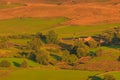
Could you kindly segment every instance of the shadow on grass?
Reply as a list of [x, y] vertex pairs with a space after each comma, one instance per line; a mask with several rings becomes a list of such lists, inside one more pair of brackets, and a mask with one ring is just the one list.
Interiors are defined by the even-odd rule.
[[53, 54], [50, 54], [53, 58], [59, 61], [61, 60], [61, 57], [57, 55]]
[[105, 46], [105, 47], [117, 49], [120, 49], [120, 45], [112, 45], [108, 46]]
[[100, 77], [96, 76], [88, 76], [90, 77], [86, 80], [102, 80]]
[[20, 64], [16, 62], [13, 62], [14, 66], [19, 67], [20, 67]]

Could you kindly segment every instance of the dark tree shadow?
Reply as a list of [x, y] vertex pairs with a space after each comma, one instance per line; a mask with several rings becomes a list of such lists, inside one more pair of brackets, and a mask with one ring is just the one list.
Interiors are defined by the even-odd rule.
[[16, 62], [13, 62], [13, 63], [16, 67], [20, 67], [20, 64]]
[[63, 48], [61, 49], [66, 49], [70, 51], [73, 47], [72, 45], [67, 44], [63, 43], [59, 43], [59, 47], [60, 46]]
[[55, 59], [59, 61], [61, 60], [61, 57], [57, 55], [53, 54], [50, 54], [50, 56], [51, 56]]
[[103, 79], [97, 76], [89, 76], [87, 80], [101, 80]]

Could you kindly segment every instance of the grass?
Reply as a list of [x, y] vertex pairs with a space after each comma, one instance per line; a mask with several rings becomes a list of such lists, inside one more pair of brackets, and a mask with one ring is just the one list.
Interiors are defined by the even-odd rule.
[[25, 4], [0, 4], [0, 9], [12, 8], [20, 6], [25, 6]]
[[111, 72], [107, 72], [99, 75], [97, 76], [103, 77], [105, 75], [113, 75], [114, 76], [116, 80], [119, 80], [120, 78], [120, 72], [118, 71], [113, 71]]
[[31, 40], [29, 39], [10, 39], [10, 43], [11, 42], [18, 44], [25, 44], [29, 41]]
[[33, 34], [38, 32], [42, 32], [45, 33], [50, 30], [54, 30], [58, 33], [59, 37], [64, 37], [64, 38], [68, 37], [72, 37], [75, 36], [73, 37], [86, 36], [91, 36], [101, 33], [106, 30], [110, 29], [116, 26], [119, 26], [120, 24], [120, 23], [109, 24], [105, 24], [89, 25], [85, 26], [79, 25], [80, 26], [76, 25], [64, 25], [60, 23], [62, 23], [68, 20], [65, 18], [58, 17], [56, 18], [17, 18], [4, 20], [0, 20], [0, 35], [13, 34]]
[[[100, 55], [102, 56], [96, 57], [90, 60], [92, 62], [97, 62], [107, 60], [111, 60], [109, 61], [113, 60], [111, 61], [116, 61], [118, 57], [119, 55], [120, 57], [120, 52], [118, 48], [117, 50], [115, 46], [115, 48], [107, 47], [104, 46], [100, 48], [103, 50], [104, 52]], [[96, 49], [92, 49], [91, 51], [96, 52], [99, 48], [94, 48]]]
[[61, 37], [70, 37], [77, 36], [75, 37], [84, 36], [91, 36], [92, 34], [92, 36], [103, 32], [103, 31], [116, 27], [114, 26], [119, 26], [120, 24], [116, 23], [117, 24], [102, 24], [98, 25], [100, 24], [94, 25], [80, 26], [71, 25], [69, 26], [63, 26], [54, 28], [55, 31], [59, 33]]
[[75, 70], [77, 71], [71, 70], [34, 70], [30, 69], [32, 70], [18, 70], [11, 73], [10, 74], [9, 76], [2, 79], [3, 80], [17, 80], [15, 79], [20, 80], [39, 80], [37, 79], [46, 80], [85, 80], [89, 77], [88, 76], [96, 75], [94, 74], [98, 74], [101, 72], [95, 71], [79, 71]]
[[22, 34], [26, 33], [33, 34], [31, 33], [43, 32], [44, 30], [48, 30], [61, 23], [62, 22], [66, 21], [66, 19], [64, 18], [56, 18], [48, 19], [34, 18], [13, 18], [15, 19], [1, 20], [0, 19], [0, 23], [1, 27], [0, 25], [1, 31], [0, 29], [0, 34], [20, 34], [24, 33]]
[[30, 60], [21, 58], [0, 58], [0, 62], [2, 60], [6, 60], [10, 62], [12, 65], [12, 66], [17, 67], [19, 67], [21, 63], [25, 60], [26, 60], [29, 65], [33, 67], [36, 66], [41, 66], [39, 64]]

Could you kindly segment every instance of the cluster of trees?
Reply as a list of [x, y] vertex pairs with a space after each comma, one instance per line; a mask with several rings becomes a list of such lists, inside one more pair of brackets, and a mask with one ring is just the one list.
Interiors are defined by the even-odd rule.
[[[12, 67], [12, 64], [7, 60], [1, 60], [0, 65], [0, 67], [8, 68]], [[29, 67], [29, 63], [28, 65], [27, 61], [24, 60], [19, 66], [19, 67], [24, 68], [28, 68]]]
[[[45, 64], [43, 65], [49, 64], [50, 60], [49, 62], [49, 56], [50, 56], [49, 54], [50, 52], [44, 49], [41, 48], [45, 45], [43, 44], [55, 44], [59, 45], [60, 42], [58, 38], [58, 34], [54, 31], [52, 31], [54, 30], [50, 31], [45, 35], [44, 35], [41, 33], [37, 33], [36, 35], [32, 35], [31, 39], [27, 44], [27, 45], [19, 49], [22, 49], [22, 53], [21, 51], [20, 54], [21, 56], [35, 61], [39, 63], [40, 64]], [[73, 47], [69, 50], [67, 50], [67, 48], [63, 51], [63, 55], [61, 57], [61, 61], [63, 61], [69, 64], [73, 64], [77, 62], [79, 58], [87, 56], [94, 56], [96, 55], [92, 53], [91, 55], [90, 49], [93, 48], [99, 47], [98, 46], [98, 45], [97, 41], [93, 40], [88, 41], [86, 42], [79, 40], [77, 41], [75, 41], [75, 43]], [[7, 42], [7, 40], [3, 40], [6, 42]], [[4, 45], [5, 47], [5, 42]]]
[[[49, 51], [45, 49], [43, 49], [43, 46], [46, 44], [56, 44], [60, 46], [61, 46], [60, 43], [61, 43], [58, 38], [58, 34], [55, 31], [51, 30], [52, 31], [47, 31], [49, 32], [45, 35], [41, 34], [43, 33], [38, 33], [34, 35], [30, 35], [22, 36], [24, 35], [12, 36], [7, 36], [9, 37], [7, 38], [3, 38], [1, 39], [5, 39], [0, 42], [0, 48], [6, 47], [6, 49], [9, 45], [8, 42], [8, 38], [17, 38], [23, 38], [21, 39], [27, 38], [32, 39], [27, 43], [28, 44], [21, 47], [23, 48], [19, 48], [22, 52], [19, 53], [22, 57], [30, 59], [39, 63], [40, 64], [41, 64], [45, 65], [50, 63], [50, 59], [49, 61], [50, 55], [50, 51]], [[94, 48], [99, 47], [99, 41], [92, 39], [94, 40], [90, 40], [86, 42], [81, 40], [76, 40], [74, 45], [68, 49], [69, 48], [64, 48], [64, 50], [61, 49], [62, 53], [61, 60], [58, 61], [62, 61], [65, 62], [71, 65], [75, 64], [76, 62], [77, 64], [78, 59], [82, 57], [91, 56], [93, 57], [100, 56], [103, 51], [101, 49], [97, 50], [96, 54], [95, 52], [91, 52], [90, 50]], [[99, 39], [103, 39], [105, 42], [106, 43], [120, 43], [120, 27], [118, 27], [106, 32], [104, 32], [104, 34], [98, 36]], [[23, 67], [27, 66], [27, 64], [24, 60], [23, 65]], [[119, 58], [118, 60], [120, 60]]]
[[115, 27], [115, 28], [104, 32], [103, 34], [98, 35], [99, 39], [103, 39], [104, 40], [104, 44], [110, 45], [111, 44], [115, 44], [119, 45], [120, 43], [120, 27]]
[[90, 49], [98, 47], [98, 42], [94, 40], [92, 40], [85, 42], [81, 40], [77, 40], [79, 41], [75, 41], [75, 43], [72, 49], [71, 48], [71, 53], [74, 54], [79, 58], [89, 56], [94, 56], [95, 54], [90, 51]]
[[41, 64], [45, 65], [49, 63], [49, 56], [50, 56], [48, 51], [47, 50], [42, 48], [44, 45], [45, 44], [57, 44], [58, 42], [58, 36], [54, 31], [50, 31], [46, 34], [48, 35], [44, 35], [40, 33], [37, 33], [36, 36], [35, 36], [31, 39], [32, 40], [27, 43], [29, 44], [27, 44], [25, 49], [23, 49], [30, 52], [24, 52], [20, 53], [22, 56], [35, 61], [39, 63], [40, 64]]
[[112, 75], [107, 74], [103, 76], [105, 77], [102, 79], [101, 77], [97, 76], [91, 76], [87, 79], [90, 80], [116, 80], [114, 76]]
[[69, 54], [71, 53], [67, 50], [65, 50], [64, 52], [63, 50], [62, 61], [66, 62], [71, 65], [72, 65], [78, 61], [78, 59], [76, 55], [74, 54]]

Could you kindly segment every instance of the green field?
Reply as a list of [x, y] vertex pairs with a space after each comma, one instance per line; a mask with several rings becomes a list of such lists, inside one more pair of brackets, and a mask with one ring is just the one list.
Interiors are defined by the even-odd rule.
[[29, 39], [11, 39], [8, 41], [18, 44], [25, 44], [29, 41], [31, 40]]
[[97, 50], [102, 49], [103, 52], [104, 50], [104, 54], [101, 54], [101, 56], [97, 57], [94, 58], [89, 61], [93, 62], [97, 62], [106, 60], [113, 61], [117, 60], [118, 56], [120, 56], [120, 53], [119, 48], [120, 46], [102, 46], [103, 47], [91, 49], [92, 52], [96, 52]]
[[71, 37], [76, 36], [76, 37], [80, 36], [85, 35], [89, 36], [98, 34], [105, 30], [110, 29], [116, 26], [119, 26], [120, 25], [119, 23], [113, 24], [104, 24], [92, 25], [88, 26], [90, 25], [85, 26], [75, 25], [77, 26], [73, 25], [67, 25], [61, 24], [67, 21], [67, 19], [65, 18], [58, 17], [60, 18], [17, 18], [5, 20], [0, 20], [0, 35], [13, 34], [33, 34], [38, 32], [42, 32], [45, 33], [50, 30], [55, 30], [59, 35], [59, 37]]
[[20, 65], [24, 60], [28, 62], [29, 65], [33, 67], [36, 66], [41, 66], [39, 64], [31, 60], [26, 59], [22, 58], [0, 58], [0, 62], [2, 60], [6, 60], [10, 62], [11, 63], [13, 67], [19, 67]]
[[60, 26], [60, 23], [66, 21], [66, 19], [64, 18], [54, 18], [50, 19], [44, 18], [46, 19], [36, 18], [14, 18], [16, 19], [1, 20], [0, 21], [0, 25], [1, 31], [0, 29], [0, 34], [22, 34], [27, 33], [32, 34], [33, 33], [42, 32], [46, 30], [48, 30], [54, 27], [59, 24]]
[[99, 75], [97, 76], [103, 77], [105, 75], [113, 75], [114, 76], [116, 80], [120, 80], [120, 72], [118, 71], [115, 71], [111, 72], [107, 72]]
[[106, 30], [113, 28], [116, 26], [119, 26], [120, 24], [104, 24], [98, 25], [100, 24], [96, 25], [92, 25], [82, 26], [76, 26], [78, 25], [74, 26], [76, 25], [71, 26], [73, 25], [69, 26], [63, 26], [55, 28], [54, 30], [59, 33], [61, 37], [68, 37], [77, 36], [75, 37], [82, 36], [88, 36], [95, 35], [101, 33]]
[[70, 70], [47, 70], [33, 69], [25, 70], [27, 69], [22, 69], [20, 70], [15, 70], [11, 72], [9, 72], [7, 77], [4, 77], [0, 80], [17, 80], [15, 79], [20, 80], [39, 80], [37, 79], [46, 80], [87, 80], [89, 76], [95, 76], [95, 75], [103, 78], [104, 75], [108, 74], [112, 75], [117, 79], [115, 80], [119, 80], [120, 78], [120, 72], [116, 71], [110, 72], [91, 71], [86, 71]]
[[46, 80], [86, 80], [88, 77], [89, 76], [95, 75], [100, 73], [102, 72], [94, 71], [79, 71], [75, 70], [77, 71], [71, 70], [19, 70], [15, 71], [11, 73], [10, 74], [9, 76], [2, 79], [3, 80], [17, 80], [15, 79], [20, 80], [39, 80], [37, 79]]

